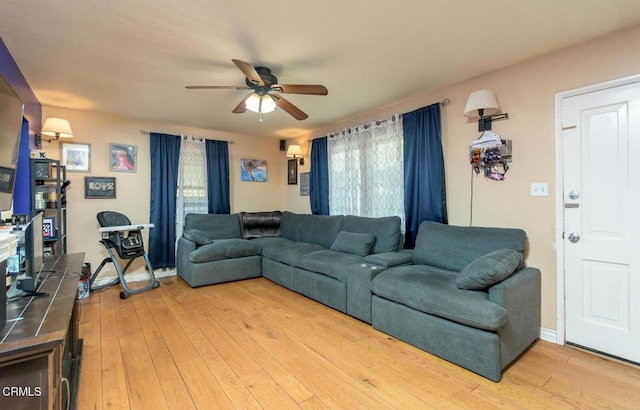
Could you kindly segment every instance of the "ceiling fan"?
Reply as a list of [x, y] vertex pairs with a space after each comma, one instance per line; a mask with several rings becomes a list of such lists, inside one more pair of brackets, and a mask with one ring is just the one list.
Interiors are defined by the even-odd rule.
[[322, 85], [279, 84], [277, 78], [273, 75], [268, 67], [258, 66], [254, 68], [251, 64], [237, 59], [232, 59], [232, 62], [243, 72], [246, 77], [246, 86], [186, 86], [187, 89], [221, 89], [254, 90], [243, 98], [239, 104], [233, 109], [232, 113], [243, 113], [248, 109], [260, 114], [260, 121], [262, 121], [262, 113], [271, 112], [277, 106], [298, 120], [304, 120], [309, 116], [286, 99], [280, 94], [287, 94], [328, 95], [328, 90]]

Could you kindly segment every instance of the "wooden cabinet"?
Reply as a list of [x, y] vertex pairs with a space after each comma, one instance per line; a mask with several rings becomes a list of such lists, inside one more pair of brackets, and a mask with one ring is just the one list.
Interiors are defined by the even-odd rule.
[[32, 213], [40, 211], [44, 213], [43, 218], [43, 238], [45, 255], [52, 254], [65, 254], [67, 249], [67, 231], [66, 168], [60, 165], [60, 161], [51, 159], [31, 159], [31, 209]]
[[84, 257], [83, 253], [47, 256], [42, 274], [45, 278], [38, 291], [47, 292], [48, 296], [26, 297], [7, 303], [7, 323], [0, 333], [0, 409], [58, 409], [75, 408], [79, 367], [82, 351], [82, 340], [78, 339], [79, 305], [77, 301], [78, 282]]

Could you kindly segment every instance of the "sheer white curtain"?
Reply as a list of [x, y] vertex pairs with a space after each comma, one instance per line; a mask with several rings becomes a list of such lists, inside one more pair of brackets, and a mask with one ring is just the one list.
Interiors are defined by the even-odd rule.
[[185, 216], [189, 213], [208, 213], [207, 179], [206, 152], [205, 139], [188, 136], [182, 136], [179, 159], [176, 211], [176, 238], [178, 238], [183, 234]]
[[402, 117], [398, 113], [386, 119], [347, 129], [329, 137], [327, 143], [329, 170], [329, 206], [331, 215], [355, 215], [369, 217], [376, 217], [398, 215], [401, 219], [404, 228], [403, 134]]

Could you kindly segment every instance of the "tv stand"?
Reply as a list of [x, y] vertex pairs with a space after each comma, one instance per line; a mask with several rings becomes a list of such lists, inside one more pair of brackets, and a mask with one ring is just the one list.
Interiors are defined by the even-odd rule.
[[[50, 295], [37, 297], [24, 297], [7, 303], [7, 323], [0, 333], [0, 385], [3, 390], [0, 395], [0, 408], [56, 409], [75, 408], [79, 376], [79, 370], [82, 354], [82, 340], [78, 338], [79, 305], [77, 301], [78, 283], [85, 253], [53, 255], [45, 259], [38, 292]], [[46, 273], [49, 269], [58, 273]]]

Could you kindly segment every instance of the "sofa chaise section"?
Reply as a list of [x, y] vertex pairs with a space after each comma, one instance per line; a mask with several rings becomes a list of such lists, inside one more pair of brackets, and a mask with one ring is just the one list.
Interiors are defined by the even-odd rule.
[[[372, 281], [372, 325], [377, 329], [495, 381], [500, 381], [502, 370], [526, 349], [538, 336], [540, 325], [540, 270], [521, 266], [527, 237], [523, 230], [502, 228], [458, 227], [423, 221], [420, 227], [412, 257], [413, 265], [386, 269]], [[469, 289], [459, 288], [467, 272], [483, 276]], [[510, 258], [504, 263], [499, 257]]]

